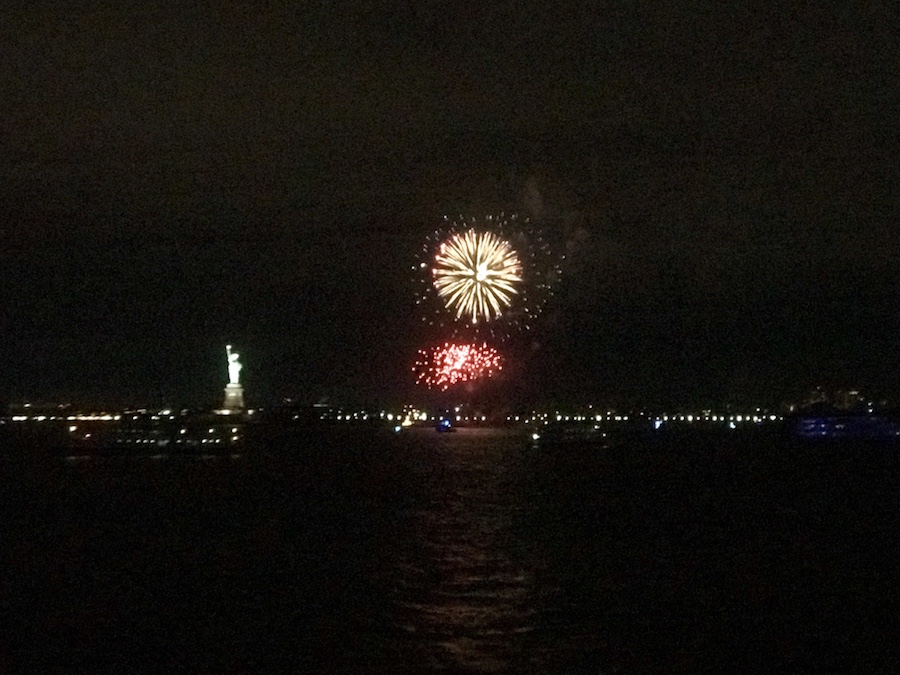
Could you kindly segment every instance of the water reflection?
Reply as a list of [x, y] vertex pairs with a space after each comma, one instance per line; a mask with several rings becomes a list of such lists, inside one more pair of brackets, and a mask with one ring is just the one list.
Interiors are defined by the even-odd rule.
[[414, 475], [416, 489], [405, 515], [405, 542], [399, 542], [388, 579], [396, 629], [410, 638], [393, 648], [414, 651], [416, 660], [433, 668], [456, 667], [489, 671], [505, 670], [535, 656], [528, 656], [529, 637], [538, 626], [540, 608], [549, 589], [539, 579], [545, 566], [539, 541], [528, 532], [527, 521], [536, 504], [525, 489], [520, 461], [527, 445], [519, 436], [456, 434], [419, 438]]

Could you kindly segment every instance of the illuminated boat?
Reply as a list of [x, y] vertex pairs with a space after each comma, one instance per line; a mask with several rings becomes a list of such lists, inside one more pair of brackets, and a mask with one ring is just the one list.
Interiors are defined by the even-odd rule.
[[439, 433], [452, 433], [458, 431], [452, 425], [449, 419], [443, 418], [435, 425], [435, 430]]
[[900, 440], [900, 421], [892, 416], [872, 414], [835, 414], [816, 413], [812, 414], [800, 414], [793, 419], [791, 429], [794, 436], [801, 439], [831, 439]]

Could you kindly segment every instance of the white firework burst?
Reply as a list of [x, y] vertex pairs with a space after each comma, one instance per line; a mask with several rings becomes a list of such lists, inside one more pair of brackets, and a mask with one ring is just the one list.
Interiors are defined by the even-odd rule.
[[522, 282], [522, 266], [516, 252], [507, 241], [489, 232], [479, 232], [473, 229], [455, 235], [440, 245], [434, 261], [433, 274], [434, 287], [448, 309], [455, 312], [457, 320], [464, 318], [473, 324], [498, 318], [518, 293], [516, 286]]

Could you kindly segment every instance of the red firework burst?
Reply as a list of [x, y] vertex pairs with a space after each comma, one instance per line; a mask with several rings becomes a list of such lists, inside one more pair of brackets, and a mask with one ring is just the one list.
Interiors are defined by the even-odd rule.
[[417, 376], [416, 382], [429, 388], [447, 389], [453, 385], [491, 376], [502, 369], [502, 361], [498, 352], [486, 344], [464, 344], [448, 342], [428, 350], [419, 350], [419, 357], [413, 369]]

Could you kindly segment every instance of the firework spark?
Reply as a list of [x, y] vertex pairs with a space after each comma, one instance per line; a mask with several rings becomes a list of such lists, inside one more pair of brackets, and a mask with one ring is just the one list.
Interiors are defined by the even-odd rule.
[[441, 245], [436, 255], [432, 271], [434, 287], [448, 309], [455, 312], [457, 320], [464, 317], [473, 324], [498, 318], [518, 292], [516, 287], [522, 280], [522, 266], [516, 253], [507, 241], [489, 232], [479, 232], [473, 229], [460, 234], [455, 234]]
[[429, 388], [437, 388], [443, 391], [456, 384], [491, 376], [502, 369], [501, 357], [497, 351], [486, 344], [467, 344], [445, 343], [429, 350], [420, 350], [418, 359], [413, 369], [417, 374], [416, 382]]
[[[487, 342], [494, 345], [513, 341], [539, 325], [538, 321], [559, 280], [562, 257], [551, 242], [561, 241], [559, 236], [548, 237], [545, 228], [532, 225], [526, 217], [501, 214], [481, 217], [444, 216], [442, 224], [426, 235], [412, 268], [418, 297], [416, 301], [422, 322], [441, 330], [440, 339], [464, 343]], [[478, 263], [466, 258], [467, 237], [470, 254], [477, 256], [477, 237], [482, 237], [482, 247], [490, 241], [500, 251], [508, 254], [506, 272], [516, 279], [499, 279], [510, 287], [505, 289], [498, 284], [491, 285], [498, 270], [485, 267], [479, 282]], [[493, 293], [480, 305], [474, 302], [467, 307], [464, 299], [470, 291], [475, 293], [479, 284], [481, 292]], [[440, 259], [454, 256], [454, 247], [464, 253], [456, 264], [438, 264]], [[458, 297], [451, 302], [453, 291], [458, 291]], [[497, 305], [489, 303], [492, 296]], [[439, 289], [438, 283], [446, 285]]]

